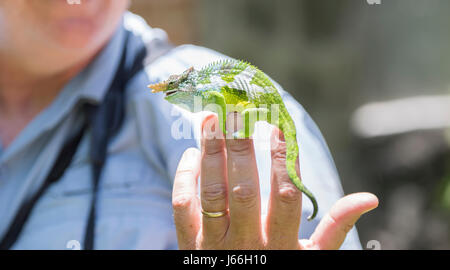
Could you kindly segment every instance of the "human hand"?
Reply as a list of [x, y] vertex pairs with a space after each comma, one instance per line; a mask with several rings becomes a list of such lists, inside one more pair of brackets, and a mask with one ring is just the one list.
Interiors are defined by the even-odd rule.
[[[276, 138], [283, 136], [277, 128], [271, 139], [271, 190], [267, 215], [262, 217], [258, 173], [252, 139], [227, 140], [218, 127], [218, 116], [210, 115], [202, 123], [202, 152], [194, 148], [187, 149], [178, 166], [174, 184], [172, 201], [179, 248], [184, 249], [338, 249], [345, 239], [346, 235], [354, 225], [361, 215], [377, 207], [379, 202], [375, 195], [368, 193], [356, 193], [341, 198], [322, 219], [310, 239], [298, 239], [302, 205], [302, 194], [289, 179], [285, 165], [286, 144]], [[197, 179], [201, 174], [200, 191], [200, 199], [197, 195]]]

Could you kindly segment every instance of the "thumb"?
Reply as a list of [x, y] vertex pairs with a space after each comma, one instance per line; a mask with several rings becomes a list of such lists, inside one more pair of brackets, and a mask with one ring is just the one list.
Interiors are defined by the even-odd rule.
[[355, 193], [346, 196], [338, 200], [320, 222], [310, 239], [315, 249], [325, 250], [338, 249], [343, 243], [348, 232], [350, 231], [361, 215], [372, 210], [378, 206], [378, 198], [374, 195], [370, 193]]
[[176, 227], [179, 249], [195, 249], [195, 239], [200, 227], [199, 207], [200, 203], [197, 197], [197, 181], [200, 171], [200, 153], [198, 149], [194, 148], [189, 148], [184, 153], [179, 163], [174, 182], [172, 197], [172, 201], [174, 221]]

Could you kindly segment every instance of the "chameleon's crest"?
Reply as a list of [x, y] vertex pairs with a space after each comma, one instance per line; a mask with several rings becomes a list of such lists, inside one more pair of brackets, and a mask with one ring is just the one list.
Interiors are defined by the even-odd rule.
[[172, 75], [166, 80], [162, 82], [154, 84], [149, 85], [148, 87], [152, 89], [152, 93], [165, 92], [169, 92], [173, 93], [179, 90], [177, 89], [180, 84], [181, 83], [187, 79], [190, 73], [194, 71], [194, 67], [191, 67], [185, 71], [180, 75]]

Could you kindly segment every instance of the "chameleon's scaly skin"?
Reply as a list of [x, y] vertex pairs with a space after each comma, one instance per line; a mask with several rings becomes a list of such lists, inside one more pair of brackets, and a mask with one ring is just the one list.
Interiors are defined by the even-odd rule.
[[[226, 114], [230, 112], [229, 105], [234, 105], [233, 110], [242, 114], [244, 121], [244, 128], [233, 134], [235, 138], [246, 138], [252, 135], [254, 128], [254, 123], [258, 120], [263, 120], [278, 127], [283, 133], [287, 147], [286, 164], [288, 175], [297, 188], [307, 195], [313, 204], [314, 210], [308, 220], [313, 219], [317, 214], [318, 206], [314, 196], [302, 183], [296, 171], [296, 163], [299, 151], [297, 143], [295, 125], [287, 110], [277, 89], [268, 77], [260, 70], [248, 63], [231, 59], [233, 60], [224, 60], [212, 63], [198, 71], [191, 68], [180, 75], [172, 75], [166, 81], [148, 86], [155, 92], [166, 92], [166, 100], [194, 112], [205, 110], [216, 112], [219, 116], [220, 128], [226, 133], [225, 128]], [[201, 106], [196, 106], [195, 99], [200, 100]], [[277, 106], [278, 112], [273, 111]]]

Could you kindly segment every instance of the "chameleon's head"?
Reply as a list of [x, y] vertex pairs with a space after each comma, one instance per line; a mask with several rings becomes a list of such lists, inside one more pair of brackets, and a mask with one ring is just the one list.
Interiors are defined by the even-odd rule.
[[166, 80], [162, 82], [147, 86], [152, 89], [152, 93], [165, 92], [165, 99], [172, 103], [178, 103], [184, 99], [185, 97], [190, 96], [195, 89], [192, 83], [192, 79], [190, 79], [190, 75], [194, 72], [194, 68], [191, 67], [179, 75], [172, 75]]

